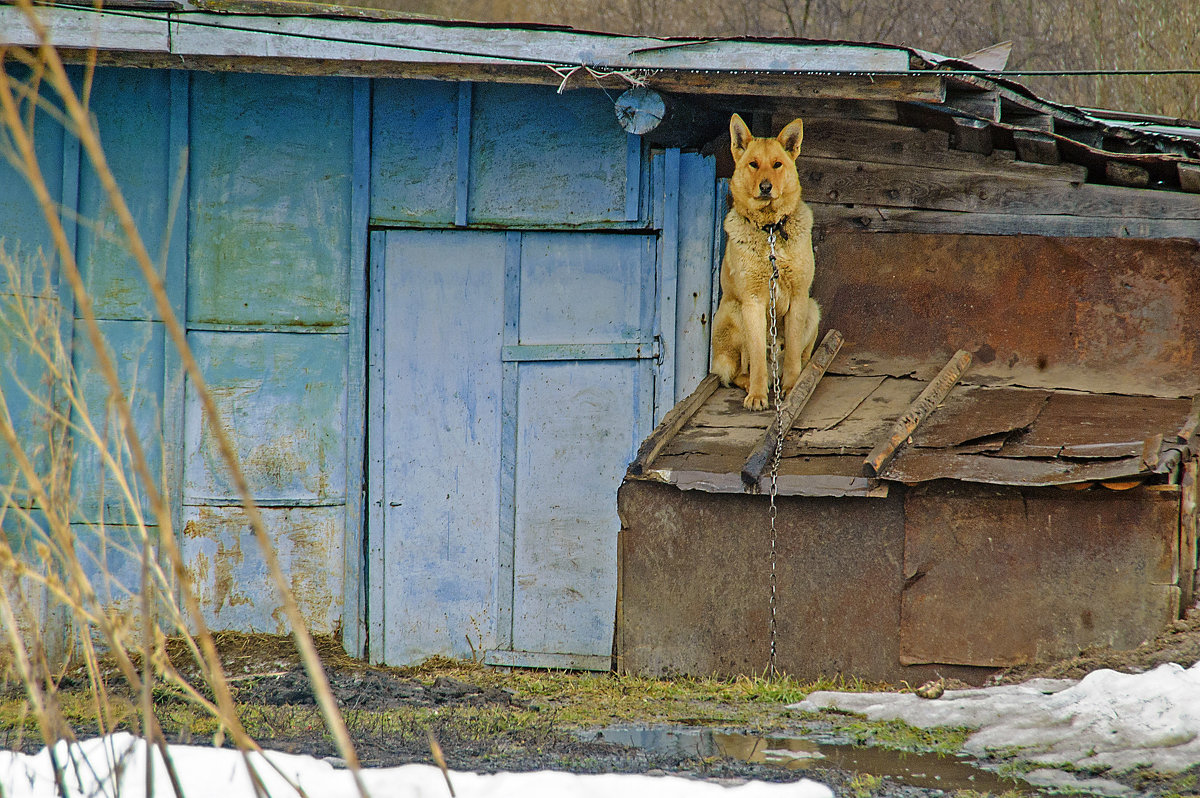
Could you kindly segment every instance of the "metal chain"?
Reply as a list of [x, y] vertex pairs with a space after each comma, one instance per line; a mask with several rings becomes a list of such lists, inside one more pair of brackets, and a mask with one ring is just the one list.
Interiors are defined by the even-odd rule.
[[771, 538], [770, 561], [769, 636], [770, 644], [768, 676], [776, 677], [777, 643], [777, 588], [776, 573], [777, 551], [776, 506], [778, 470], [782, 453], [783, 437], [781, 433], [783, 422], [783, 409], [780, 368], [777, 341], [777, 319], [776, 300], [778, 289], [779, 273], [775, 248], [778, 225], [772, 225], [768, 231], [769, 260], [771, 267], [771, 276], [769, 284], [769, 307], [770, 329], [768, 340], [773, 395], [774, 393], [776, 441], [770, 467], [769, 512]]

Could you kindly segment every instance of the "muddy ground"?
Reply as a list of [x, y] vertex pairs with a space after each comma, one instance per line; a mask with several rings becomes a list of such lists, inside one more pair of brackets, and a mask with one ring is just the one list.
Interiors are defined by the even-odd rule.
[[[549, 674], [486, 668], [468, 663], [436, 660], [414, 669], [377, 667], [349, 657], [331, 637], [317, 640], [330, 682], [364, 767], [432, 762], [428, 733], [439, 741], [450, 769], [476, 771], [557, 769], [585, 773], [597, 772], [664, 773], [735, 783], [749, 779], [782, 782], [807, 777], [829, 784], [840, 797], [899, 796], [918, 798], [959, 792], [909, 786], [892, 779], [871, 779], [853, 771], [816, 763], [799, 767], [748, 762], [729, 757], [643, 750], [593, 741], [595, 730], [608, 726], [701, 726], [765, 736], [786, 735], [813, 729], [813, 720], [792, 716], [784, 705], [802, 697], [807, 686], [793, 682], [780, 688], [756, 679], [725, 685], [707, 680], [682, 680], [677, 683], [600, 674]], [[247, 728], [265, 748], [341, 760], [342, 756], [325, 730], [307, 677], [289, 638], [223, 632], [216, 639]], [[996, 675], [996, 682], [1014, 682], [1037, 676], [1077, 678], [1101, 666], [1135, 673], [1172, 660], [1186, 666], [1200, 660], [1200, 614], [1196, 614], [1134, 651], [1090, 650], [1070, 660], [1025, 667]], [[199, 743], [222, 738], [207, 715], [197, 712], [174, 691], [165, 686], [156, 693], [164, 727], [174, 741]], [[1179, 779], [1126, 780], [1143, 795], [1185, 795], [1199, 771]], [[184, 675], [199, 682], [197, 673], [188, 673], [187, 654], [179, 645], [169, 654]], [[62, 691], [81, 690], [86, 683], [80, 673], [63, 678]], [[81, 734], [87, 734], [87, 721], [74, 724]]]

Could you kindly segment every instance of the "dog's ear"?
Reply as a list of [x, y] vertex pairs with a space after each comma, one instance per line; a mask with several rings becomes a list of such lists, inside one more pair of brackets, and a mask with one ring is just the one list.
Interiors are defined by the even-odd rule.
[[779, 134], [777, 139], [793, 160], [798, 157], [803, 137], [803, 124], [802, 119], [798, 118], [787, 125]]
[[737, 162], [745, 151], [753, 137], [748, 127], [738, 114], [733, 114], [730, 121], [730, 136], [731, 150], [734, 161]]

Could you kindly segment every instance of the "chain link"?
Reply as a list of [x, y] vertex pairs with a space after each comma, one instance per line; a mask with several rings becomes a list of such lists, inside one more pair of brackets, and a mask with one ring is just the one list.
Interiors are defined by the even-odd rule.
[[770, 551], [769, 642], [770, 646], [768, 674], [772, 677], [777, 676], [777, 583], [776, 574], [777, 552], [776, 506], [778, 470], [783, 446], [783, 437], [781, 433], [783, 422], [783, 409], [779, 355], [777, 343], [777, 311], [776, 306], [779, 276], [775, 247], [778, 225], [773, 225], [768, 231], [769, 260], [771, 267], [771, 275], [769, 285], [769, 309], [770, 329], [768, 339], [772, 387], [774, 397], [776, 441], [770, 468], [769, 511], [771, 540]]

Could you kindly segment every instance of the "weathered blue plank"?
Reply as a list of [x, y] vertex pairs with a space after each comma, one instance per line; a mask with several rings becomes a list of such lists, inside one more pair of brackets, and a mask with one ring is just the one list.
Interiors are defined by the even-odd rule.
[[469, 186], [471, 143], [471, 111], [473, 90], [470, 82], [459, 83], [457, 111], [457, 137], [455, 215], [455, 225], [461, 227], [468, 225], [469, 215]]
[[386, 662], [386, 653], [384, 645], [386, 624], [384, 613], [387, 591], [384, 566], [387, 544], [385, 503], [387, 488], [385, 473], [388, 454], [383, 433], [385, 404], [382, 400], [386, 387], [387, 311], [385, 303], [386, 247], [388, 233], [374, 230], [370, 235], [368, 300], [371, 311], [368, 319], [367, 358], [367, 422], [371, 431], [366, 440], [367, 504], [365, 515], [366, 530], [365, 567], [367, 575], [366, 598], [368, 607], [372, 609], [367, 618], [369, 635], [367, 656], [373, 662]]
[[[173, 70], [170, 74], [169, 145], [167, 161], [171, 192], [171, 205], [176, 208], [172, 221], [172, 231], [167, 249], [165, 287], [170, 305], [177, 320], [182, 323], [186, 318], [188, 234], [188, 174], [189, 116], [191, 71]], [[180, 353], [172, 342], [164, 348], [163, 409], [163, 450], [166, 485], [171, 497], [182, 497], [185, 440], [183, 419], [185, 415], [185, 376]], [[171, 505], [171, 526], [177, 545], [182, 545], [183, 506], [180, 500], [172, 500]]]
[[520, 424], [516, 456], [516, 524], [514, 570], [513, 647], [519, 650], [601, 655], [611, 649], [616, 591], [616, 541], [620, 525], [613, 497], [636, 447], [637, 415], [649, 416], [649, 407], [637, 407], [642, 394], [637, 385], [640, 371], [649, 370], [644, 361], [605, 361], [587, 362], [521, 363], [518, 408]]
[[[32, 262], [40, 250], [53, 259], [54, 247], [50, 233], [34, 194], [23, 176], [10, 163], [8, 158], [0, 156], [0, 238], [7, 253], [20, 256], [23, 261]], [[59, 203], [62, 199], [64, 135], [62, 127], [45, 111], [35, 114], [35, 148], [40, 168], [53, 200]], [[24, 79], [28, 71], [22, 66], [7, 66], [9, 75], [18, 80]], [[0, 291], [8, 290], [8, 274], [0, 268]], [[53, 95], [44, 89], [45, 94]]]
[[611, 102], [603, 92], [584, 90], [556, 94], [552, 87], [480, 83], [473, 88], [469, 217], [472, 223], [487, 223], [576, 225], [625, 221], [629, 201], [627, 188], [629, 140], [617, 122]]
[[372, 417], [381, 418], [385, 452], [385, 546], [371, 572], [384, 583], [383, 606], [371, 607], [384, 615], [384, 656], [389, 663], [410, 663], [437, 653], [469, 657], [471, 648], [494, 646], [499, 480], [501, 357], [506, 238], [503, 234], [449, 231], [388, 232], [383, 312], [386, 316], [385, 394], [376, 398]]
[[711, 327], [713, 242], [715, 207], [715, 157], [683, 152], [680, 160], [677, 264], [677, 293], [675, 332], [675, 397], [680, 398], [689, 395], [709, 371]]
[[348, 653], [363, 656], [366, 637], [366, 603], [363, 559], [364, 509], [363, 505], [364, 483], [363, 469], [366, 441], [367, 321], [367, 258], [370, 188], [370, 106], [371, 84], [367, 78], [354, 79], [353, 143], [352, 154], [353, 174], [351, 213], [350, 314], [349, 319], [346, 394], [346, 455], [347, 483], [344, 559], [344, 594], [342, 622], [342, 642]]
[[144, 537], [148, 537], [156, 551], [158, 530], [156, 526], [140, 527], [136, 525], [73, 523], [71, 527], [77, 558], [83, 571], [101, 603], [108, 609], [118, 612], [129, 612], [132, 618], [142, 618], [140, 604], [142, 548]]
[[[343, 504], [346, 496], [346, 336], [342, 334], [232, 333], [192, 331], [188, 339], [222, 416], [233, 436], [243, 470], [255, 497], [267, 503]], [[184, 503], [220, 503], [237, 497], [189, 382], [185, 422], [186, 454]]]
[[644, 250], [653, 237], [648, 236], [593, 233], [531, 233], [525, 235], [522, 242], [519, 340], [520, 344], [609, 343], [644, 341], [650, 338], [650, 300], [654, 294], [653, 263], [647, 264]]
[[[96, 365], [96, 356], [81, 322], [76, 322], [73, 365], [79, 379], [84, 405], [72, 408], [72, 423], [77, 430], [74, 437], [75, 464], [72, 473], [72, 490], [76, 520], [94, 522], [133, 523], [132, 512], [138, 504], [150, 523], [154, 523], [144, 489], [139, 489], [125, 448], [127, 437], [110, 398], [109, 388]], [[162, 472], [162, 433], [161, 428], [164, 369], [163, 364], [163, 327], [160, 322], [99, 320], [98, 325], [131, 406], [135, 426], [151, 472], [157, 480]], [[102, 453], [107, 450], [121, 464], [126, 479], [133, 483], [135, 502], [122, 492], [112, 466], [105, 464]]]
[[[677, 277], [680, 242], [680, 152], [678, 148], [668, 148], [657, 159], [656, 168], [662, 170], [661, 228], [658, 277], [658, 301], [655, 310], [654, 335], [658, 337], [666, 351], [675, 352], [676, 332]], [[677, 398], [674, 369], [660, 369], [656, 376], [656, 396], [660, 398], [655, 409], [656, 421], [660, 420], [674, 405]]]
[[[213, 628], [287, 634], [291, 631], [264, 557], [240, 507], [190, 507], [185, 508], [182, 555], [207, 622]], [[316, 634], [332, 634], [340, 627], [344, 590], [343, 577], [345, 508], [329, 506], [301, 508], [261, 508], [266, 530], [274, 545], [284, 575], [310, 631]]]
[[[51, 386], [44, 380], [49, 367], [38, 355], [26, 329], [19, 321], [18, 303], [33, 316], [59, 313], [55, 301], [43, 292], [24, 292], [0, 294], [0, 390], [23, 451], [34, 466], [44, 473], [47, 465], [51, 438], [49, 430]], [[17, 473], [17, 460], [13, 451], [4, 443], [0, 441], [0, 472], [11, 476]], [[39, 347], [47, 351], [53, 340], [49, 336], [39, 334]], [[45, 330], [53, 336], [58, 335], [56, 326]], [[25, 486], [22, 478], [17, 487]]]
[[[460, 177], [457, 173], [459, 88], [454, 82], [391, 80], [374, 80], [372, 107], [371, 196], [370, 211], [373, 221], [406, 224], [452, 224], [456, 217], [456, 199]], [[463, 128], [469, 134], [469, 123]]]
[[207, 323], [328, 325], [346, 323], [349, 313], [350, 219], [351, 212], [353, 88], [348, 79], [196, 73], [191, 86], [191, 142], [188, 320]]
[[[147, 249], [162, 273], [169, 216], [171, 169], [169, 163], [170, 146], [171, 78], [166, 70], [99, 68], [95, 73], [90, 102], [104, 147], [106, 160], [117, 181]], [[80, 269], [98, 317], [113, 319], [160, 319], [107, 195], [86, 158], [80, 172], [78, 254]], [[186, 225], [175, 232], [182, 239], [186, 234]]]

